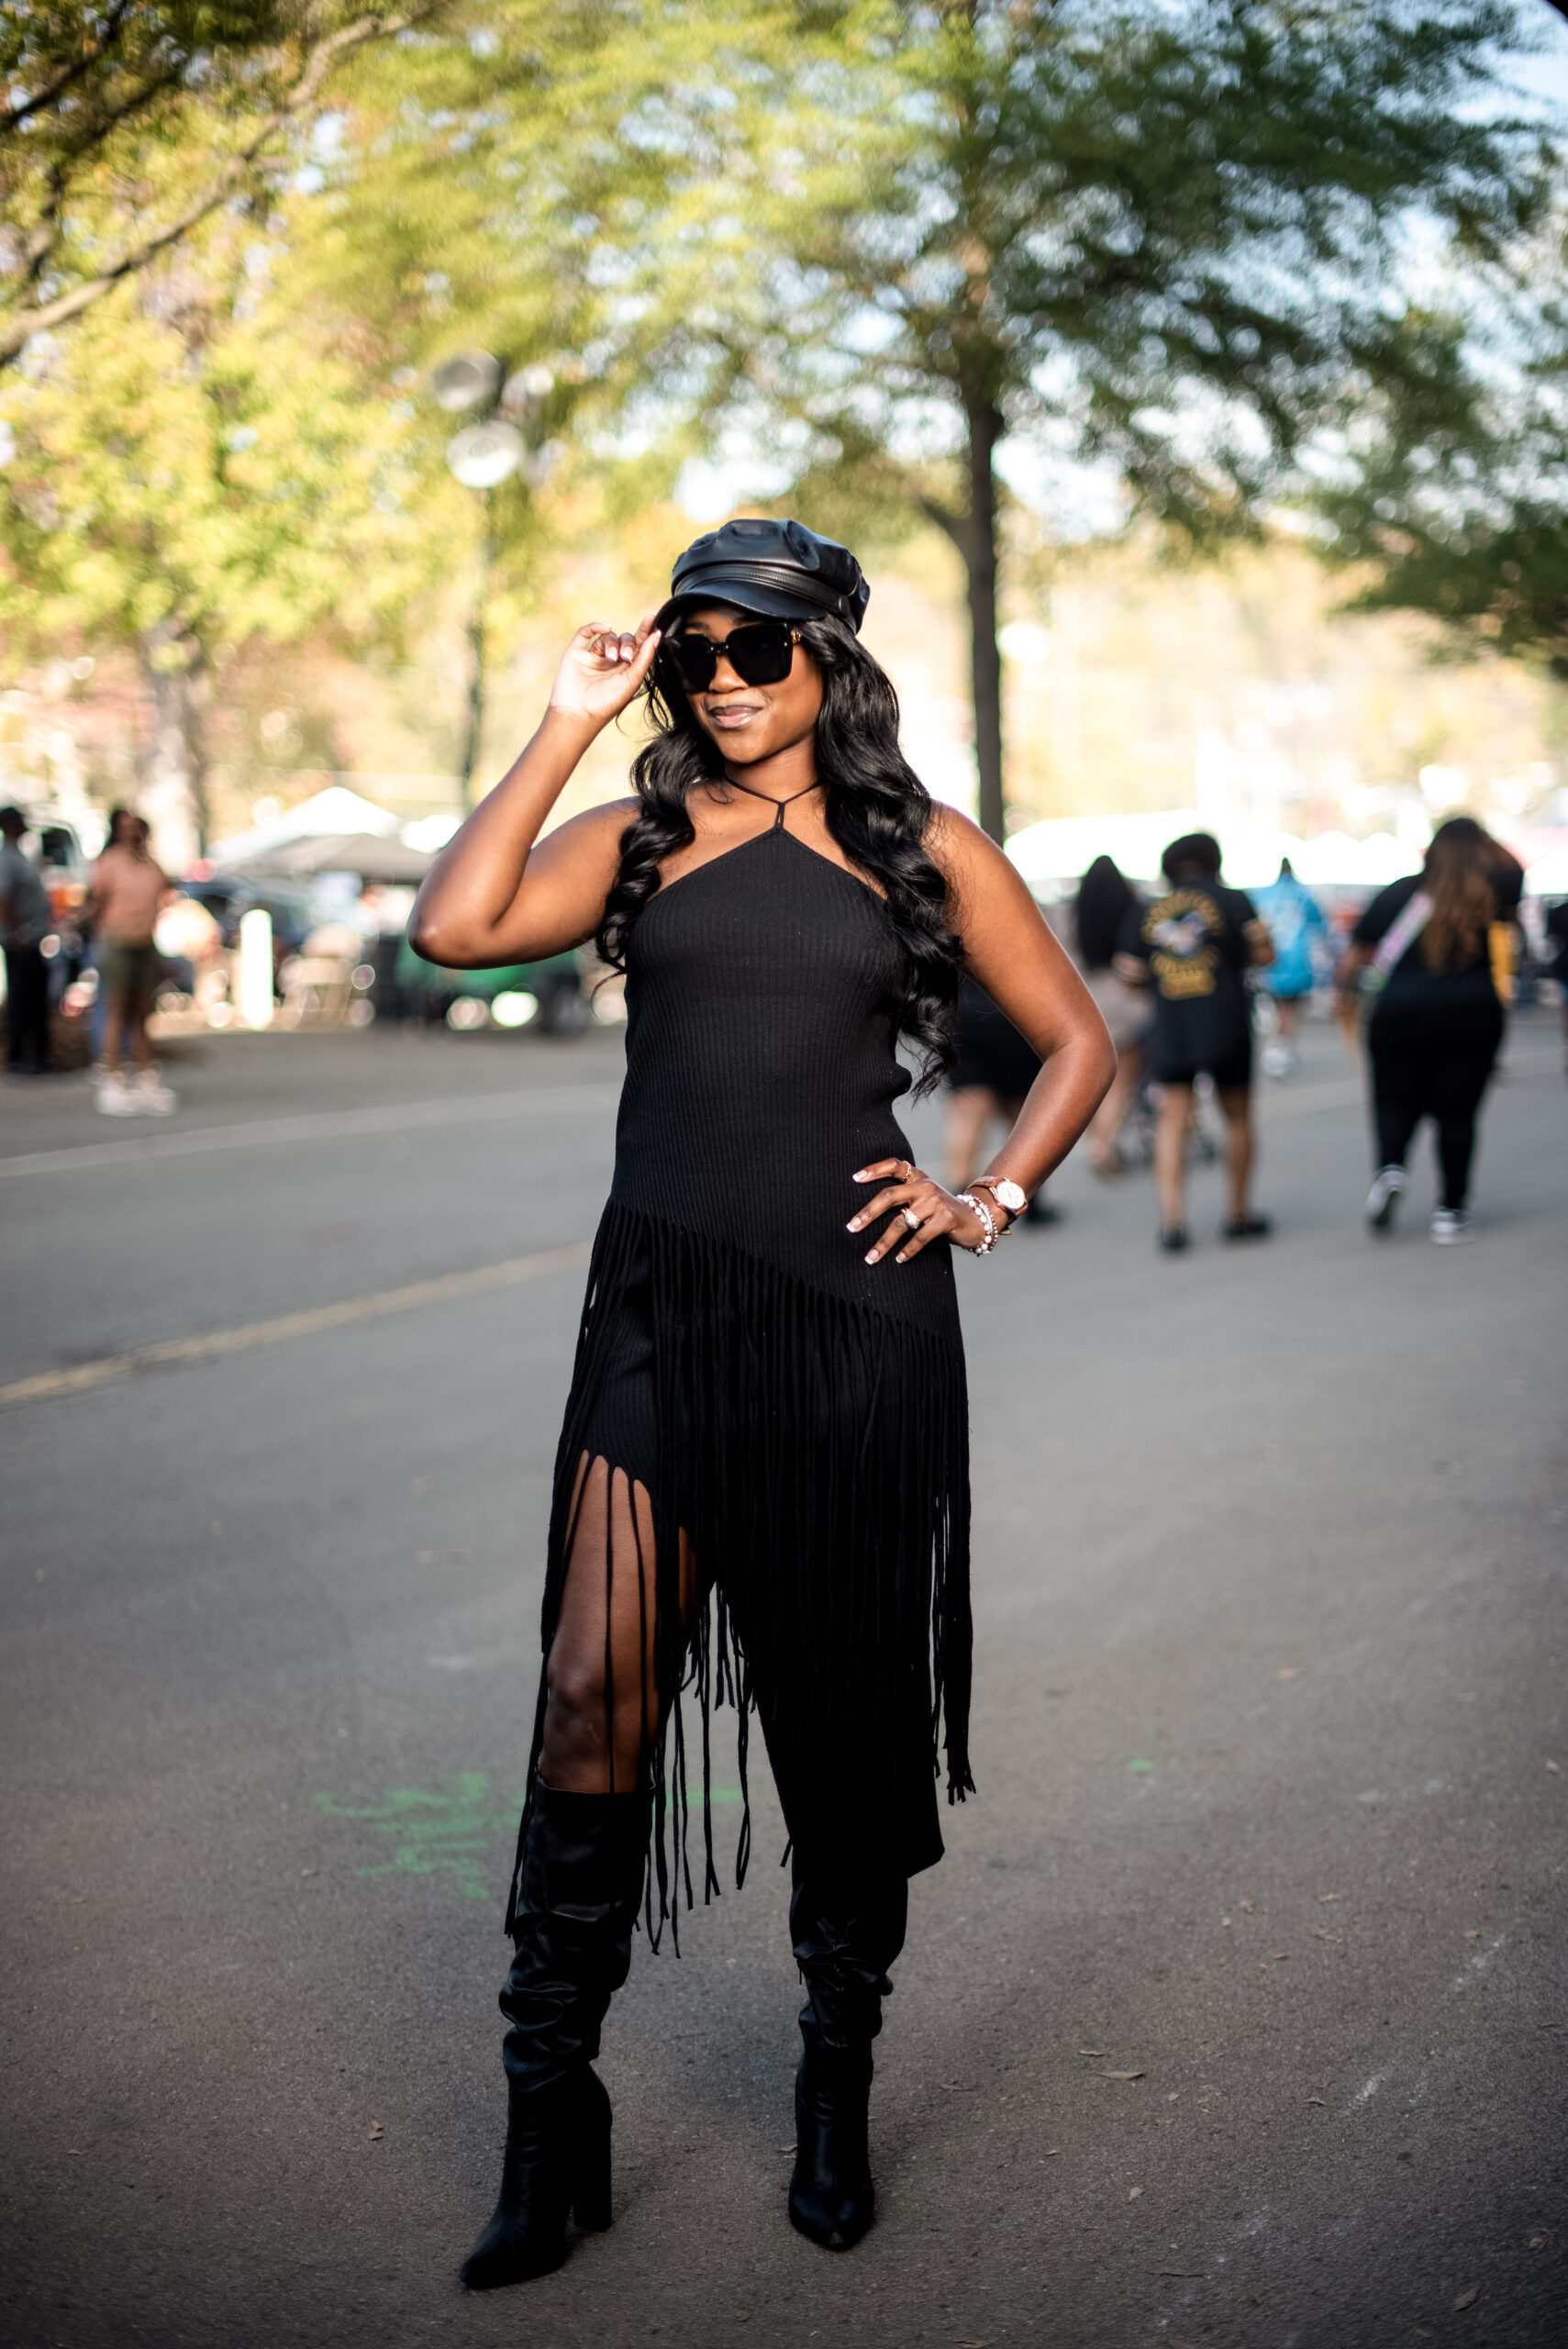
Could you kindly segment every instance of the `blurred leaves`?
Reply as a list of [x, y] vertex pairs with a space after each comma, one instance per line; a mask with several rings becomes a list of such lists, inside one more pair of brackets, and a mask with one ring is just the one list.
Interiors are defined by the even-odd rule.
[[254, 204], [291, 169], [314, 169], [300, 143], [320, 121], [318, 106], [332, 75], [370, 43], [391, 40], [437, 18], [441, 0], [101, 0], [94, 6], [5, 0], [0, 8], [0, 55], [8, 92], [0, 114], [0, 173], [6, 224], [0, 257], [0, 362], [14, 359], [32, 336], [65, 326], [118, 284], [141, 273], [232, 199]]
[[1420, 604], [1502, 650], [1568, 651], [1568, 561], [1556, 488], [1562, 456], [1557, 159], [1536, 128], [1512, 118], [1496, 76], [1520, 28], [1503, 0], [1187, 0], [1173, 8], [1067, 0], [102, 0], [96, 8], [0, 2], [6, 228], [0, 256], [0, 422], [16, 446], [4, 472], [1, 617], [21, 644], [114, 633], [177, 663], [190, 649], [324, 630], [362, 646], [424, 628], [473, 553], [474, 507], [447, 478], [428, 370], [465, 345], [549, 375], [528, 417], [538, 463], [495, 496], [500, 625], [547, 594], [553, 549], [638, 523], [690, 458], [748, 459], [756, 496], [872, 544], [938, 521], [969, 568], [979, 691], [999, 729], [995, 624], [998, 565], [1143, 518], [1198, 548], [1296, 516], [1338, 559], [1376, 567], [1369, 599]]

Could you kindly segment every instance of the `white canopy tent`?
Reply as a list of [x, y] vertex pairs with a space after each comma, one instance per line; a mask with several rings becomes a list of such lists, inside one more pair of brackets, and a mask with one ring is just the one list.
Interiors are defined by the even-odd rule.
[[[1162, 851], [1183, 833], [1211, 829], [1192, 807], [1138, 814], [1049, 819], [1019, 830], [1007, 843], [1007, 855], [1038, 896], [1051, 896], [1074, 885], [1095, 856], [1107, 853], [1130, 880], [1149, 885], [1159, 880]], [[1341, 831], [1329, 831], [1307, 840], [1288, 833], [1226, 826], [1217, 828], [1224, 856], [1224, 876], [1233, 886], [1258, 888], [1276, 879], [1282, 859], [1288, 856], [1297, 875], [1309, 885], [1377, 888], [1418, 868], [1419, 854], [1385, 833], [1359, 841]]]
[[221, 869], [254, 868], [294, 842], [313, 836], [365, 836], [390, 840], [399, 833], [399, 818], [345, 785], [333, 785], [285, 811], [271, 822], [213, 843], [207, 853], [211, 863]]

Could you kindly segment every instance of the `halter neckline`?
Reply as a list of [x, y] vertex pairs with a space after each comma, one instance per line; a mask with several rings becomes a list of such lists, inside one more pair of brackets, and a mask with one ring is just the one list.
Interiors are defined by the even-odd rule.
[[785, 810], [799, 798], [820, 787], [819, 782], [816, 782], [793, 795], [782, 799], [740, 782], [732, 776], [727, 776], [726, 781], [734, 787], [773, 805], [777, 810], [772, 829], [784, 829]]

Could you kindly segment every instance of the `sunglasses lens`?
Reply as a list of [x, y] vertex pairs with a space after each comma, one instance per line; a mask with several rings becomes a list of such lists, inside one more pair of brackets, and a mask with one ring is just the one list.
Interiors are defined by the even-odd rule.
[[702, 636], [677, 636], [669, 647], [683, 685], [690, 692], [706, 692], [713, 685], [720, 652], [744, 684], [758, 685], [780, 682], [789, 674], [795, 645], [788, 623], [771, 619], [739, 625], [720, 645]]
[[667, 648], [674, 665], [682, 685], [691, 692], [705, 692], [712, 684], [717, 669], [717, 650], [706, 639], [682, 635], [673, 639]]
[[749, 685], [761, 685], [780, 682], [789, 674], [793, 657], [793, 639], [787, 623], [777, 620], [765, 620], [743, 626], [733, 632], [725, 648], [738, 674]]

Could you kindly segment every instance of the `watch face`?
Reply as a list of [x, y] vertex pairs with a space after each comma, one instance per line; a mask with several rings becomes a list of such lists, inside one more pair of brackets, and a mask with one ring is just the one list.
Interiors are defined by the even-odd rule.
[[1020, 1186], [1009, 1180], [1002, 1180], [995, 1185], [994, 1195], [1000, 1205], [1011, 1215], [1016, 1216], [1022, 1211], [1027, 1203], [1026, 1195]]

